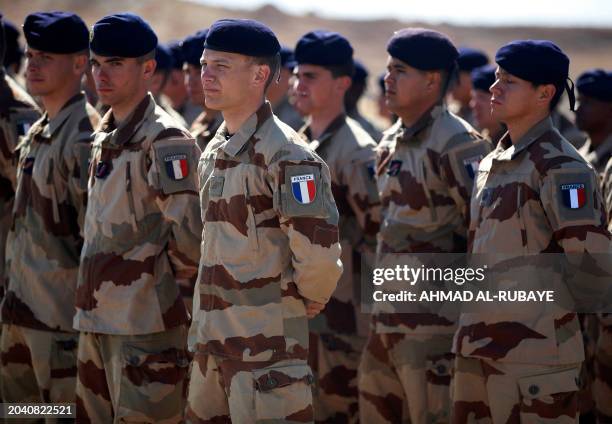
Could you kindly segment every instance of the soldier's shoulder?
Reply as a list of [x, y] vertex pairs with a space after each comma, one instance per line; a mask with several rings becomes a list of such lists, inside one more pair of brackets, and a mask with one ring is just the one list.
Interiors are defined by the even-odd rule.
[[536, 142], [531, 144], [528, 149], [529, 153], [529, 159], [533, 162], [535, 167], [541, 174], [545, 174], [552, 170], [563, 169], [581, 170], [585, 172], [595, 173], [595, 169], [580, 153], [556, 128], [542, 135]]
[[12, 94], [13, 98], [18, 104], [15, 106], [22, 108], [30, 109], [37, 112], [37, 113], [42, 114], [40, 109], [31, 95], [12, 78], [5, 74], [5, 79], [6, 83]]
[[391, 143], [393, 143], [402, 130], [402, 124], [401, 119], [397, 119], [395, 123], [393, 123], [390, 127], [383, 131], [381, 139], [378, 145], [378, 149], [387, 149]]
[[266, 163], [269, 165], [283, 161], [300, 161], [309, 160], [322, 161], [318, 155], [309, 147], [299, 134], [275, 116], [268, 120], [257, 133], [265, 142], [257, 144], [258, 153], [262, 153], [266, 159]]
[[463, 144], [468, 143], [479, 142], [484, 139], [468, 122], [452, 113], [447, 110], [443, 110], [434, 120], [432, 127], [431, 138], [435, 147], [441, 151], [450, 151], [454, 149], [460, 148]]
[[143, 125], [147, 138], [150, 138], [152, 143], [174, 138], [188, 140], [193, 138], [187, 129], [179, 123], [160, 106], [157, 104], [152, 114], [144, 125]]
[[354, 146], [354, 148], [376, 148], [376, 142], [364, 128], [361, 124], [352, 118], [347, 117], [345, 124], [339, 131], [346, 134], [346, 139], [350, 141]]

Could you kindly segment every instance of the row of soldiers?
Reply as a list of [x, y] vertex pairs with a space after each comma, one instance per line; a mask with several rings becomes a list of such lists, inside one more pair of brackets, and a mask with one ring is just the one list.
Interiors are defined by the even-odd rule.
[[[569, 59], [553, 42], [528, 40], [509, 43], [496, 52], [496, 67], [476, 67], [467, 81], [460, 58], [474, 58], [473, 51], [461, 54], [445, 34], [416, 27], [395, 32], [387, 44], [388, 61], [384, 82], [386, 107], [398, 118], [378, 141], [349, 114], [357, 101], [346, 102], [356, 75], [351, 42], [336, 32], [312, 31], [300, 38], [293, 53], [283, 50], [272, 30], [257, 21], [224, 19], [184, 40], [179, 47], [191, 102], [203, 109], [188, 132], [181, 118], [163, 110], [159, 94], [173, 73], [158, 74], [172, 53], [160, 47], [153, 29], [137, 15], [126, 13], [105, 16], [89, 30], [78, 16], [63, 11], [31, 13], [22, 25], [27, 43], [26, 83], [30, 94], [39, 98], [44, 111], [5, 73], [2, 84], [2, 229], [8, 231], [2, 321], [0, 383], [4, 402], [77, 402], [77, 422], [331, 422], [495, 423], [500, 422], [575, 422], [594, 408], [582, 399], [593, 393], [600, 422], [611, 418], [609, 323], [601, 316], [593, 388], [578, 390], [585, 352], [577, 313], [571, 312], [523, 323], [520, 316], [461, 316], [457, 322], [435, 314], [359, 313], [361, 255], [436, 252], [609, 253], [610, 165], [606, 175], [606, 204], [600, 192], [600, 176], [555, 127], [550, 116], [565, 89], [573, 109], [573, 88], [568, 83]], [[592, 70], [579, 78], [578, 123], [591, 135], [584, 150], [603, 164], [610, 151], [611, 74]], [[482, 137], [468, 122], [449, 111], [444, 98], [467, 83], [475, 111], [478, 91], [486, 91], [491, 112], [474, 114], [491, 138]], [[87, 72], [93, 84], [103, 117], [88, 103], [80, 82]], [[578, 186], [584, 195], [568, 203], [566, 191]], [[300, 115], [309, 117], [296, 134]]]

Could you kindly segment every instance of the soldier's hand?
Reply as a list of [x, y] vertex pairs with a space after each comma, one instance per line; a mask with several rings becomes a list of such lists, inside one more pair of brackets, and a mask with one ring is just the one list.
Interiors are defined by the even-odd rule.
[[325, 304], [305, 299], [306, 313], [306, 314], [309, 319], [313, 318], [317, 315], [324, 309], [325, 305]]

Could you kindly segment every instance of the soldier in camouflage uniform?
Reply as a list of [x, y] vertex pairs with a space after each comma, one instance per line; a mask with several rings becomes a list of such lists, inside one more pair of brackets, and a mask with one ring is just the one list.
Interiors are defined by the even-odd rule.
[[6, 277], [7, 281], [6, 293], [1, 309], [3, 328], [0, 344], [2, 363], [2, 395], [5, 402], [75, 402], [76, 357], [78, 334], [72, 330], [72, 318], [74, 314], [73, 294], [76, 287], [87, 193], [86, 176], [93, 126], [97, 124], [99, 117], [80, 91], [81, 78], [88, 64], [88, 29], [80, 17], [68, 12], [41, 12], [28, 15], [23, 26], [27, 43], [26, 79], [29, 92], [40, 97], [45, 113], [31, 128], [18, 146], [18, 163], [15, 202], [7, 247]]
[[381, 130], [375, 126], [372, 122], [362, 115], [358, 106], [360, 100], [363, 96], [367, 88], [367, 84], [368, 72], [364, 64], [358, 60], [354, 60], [354, 72], [352, 76], [352, 82], [350, 87], [345, 95], [344, 102], [346, 112], [349, 117], [357, 122], [370, 136], [377, 144], [380, 140], [382, 134]]
[[223, 121], [223, 117], [220, 112], [206, 107], [203, 92], [201, 78], [201, 66], [200, 61], [204, 47], [204, 43], [208, 30], [204, 29], [199, 31], [192, 35], [187, 37], [182, 43], [182, 49], [185, 62], [184, 66], [185, 76], [185, 82], [192, 102], [202, 106], [204, 110], [196, 117], [191, 126], [190, 131], [202, 151], [204, 150], [209, 141], [211, 141]]
[[[553, 42], [528, 40], [509, 43], [496, 52], [496, 81], [491, 88], [492, 116], [507, 125], [508, 130], [494, 151], [481, 161], [475, 181], [471, 205], [469, 235], [470, 252], [476, 254], [506, 254], [519, 263], [523, 255], [534, 255], [535, 261], [545, 253], [573, 254], [610, 252], [610, 236], [605, 227], [605, 217], [595, 172], [553, 126], [550, 116], [551, 106], [566, 88], [571, 101], [574, 93], [567, 83], [569, 59]], [[578, 422], [578, 396], [580, 367], [584, 357], [583, 344], [577, 314], [562, 305], [555, 305], [554, 309], [531, 316], [529, 312], [461, 313], [453, 347], [456, 357], [453, 399], [453, 423], [459, 423]], [[575, 187], [583, 192], [584, 197], [565, 192]], [[501, 275], [497, 281], [513, 277]]]
[[320, 155], [330, 168], [332, 190], [340, 215], [339, 227], [344, 271], [337, 288], [323, 312], [311, 321], [310, 364], [317, 379], [314, 401], [315, 422], [357, 422], [358, 416], [357, 369], [367, 334], [368, 315], [360, 313], [360, 253], [375, 250], [375, 239], [379, 224], [380, 204], [373, 174], [376, 144], [360, 125], [345, 114], [343, 97], [350, 84], [353, 71], [353, 50], [349, 42], [337, 32], [313, 31], [303, 36], [296, 45], [295, 56], [297, 64], [295, 90], [297, 107], [308, 114], [307, 124], [299, 131], [311, 148]]
[[172, 57], [172, 67], [169, 73], [166, 84], [164, 85], [163, 94], [169, 103], [185, 120], [189, 127], [202, 111], [202, 107], [193, 103], [189, 97], [185, 83], [185, 77], [183, 69], [184, 59], [181, 43], [176, 41], [165, 44], [169, 50]]
[[188, 128], [187, 122], [185, 120], [172, 106], [162, 94], [173, 66], [173, 58], [169, 49], [164, 44], [158, 44], [155, 50], [155, 56], [156, 66], [154, 76], [150, 85], [150, 91], [154, 98], [157, 104], [175, 120], [177, 125]]
[[215, 22], [209, 30], [202, 59], [202, 80], [207, 106], [222, 111], [225, 121], [202, 155], [199, 162], [200, 195], [204, 225], [198, 284], [200, 302], [193, 325], [197, 325], [197, 351], [192, 369], [186, 422], [313, 422], [311, 385], [314, 379], [307, 363], [308, 341], [307, 317], [315, 316], [328, 301], [342, 271], [338, 238], [338, 214], [331, 190], [329, 169], [317, 154], [308, 149], [293, 130], [273, 115], [270, 104], [264, 100], [265, 88], [275, 80], [279, 66], [279, 43], [271, 29], [256, 21], [227, 19]]
[[[382, 204], [381, 228], [378, 236], [377, 259], [382, 263], [386, 257], [401, 253], [464, 252], [466, 248], [468, 208], [473, 176], [480, 159], [490, 151], [490, 144], [480, 138], [473, 128], [463, 120], [449, 112], [443, 100], [456, 68], [457, 50], [450, 40], [439, 32], [418, 28], [410, 28], [396, 32], [388, 43], [387, 73], [385, 79], [387, 104], [400, 118], [384, 135], [379, 145], [376, 167], [377, 182]], [[363, 423], [376, 422], [445, 423], [449, 420], [449, 389], [452, 362], [451, 345], [456, 322], [434, 313], [392, 313], [374, 305], [372, 330], [359, 368], [360, 416]]]
[[481, 135], [496, 145], [499, 140], [505, 131], [501, 123], [494, 119], [491, 114], [490, 95], [489, 88], [495, 81], [495, 74], [496, 66], [492, 65], [487, 65], [474, 69], [471, 74], [472, 82], [472, 88], [470, 104], [475, 127], [479, 130]]
[[150, 26], [138, 16], [128, 13], [105, 16], [93, 26], [90, 45], [93, 74], [101, 101], [111, 107], [96, 131], [92, 149], [88, 186], [88, 205], [76, 296], [75, 328], [80, 331], [78, 355], [77, 404], [77, 422], [181, 422], [184, 408], [184, 379], [189, 363], [186, 351], [187, 312], [178, 289], [178, 283], [195, 284], [202, 228], [197, 198], [198, 184], [195, 165], [200, 152], [191, 136], [157, 105], [147, 89], [155, 67], [154, 54], [157, 38]]
[[280, 52], [281, 62], [281, 66], [279, 76], [277, 83], [271, 85], [268, 90], [266, 96], [268, 100], [272, 105], [274, 114], [282, 121], [288, 125], [293, 129], [297, 131], [304, 125], [304, 120], [297, 110], [289, 97], [290, 86], [293, 78], [293, 70], [296, 65], [293, 50], [283, 45]]
[[451, 105], [451, 110], [463, 119], [472, 125], [475, 125], [474, 118], [470, 105], [471, 97], [471, 93], [473, 88], [471, 73], [474, 69], [487, 65], [489, 62], [487, 55], [482, 51], [473, 48], [465, 47], [458, 48], [459, 54], [457, 61], [459, 71], [457, 80], [451, 90], [450, 94], [454, 102]]
[[[40, 112], [35, 102], [28, 93], [17, 84], [6, 72], [4, 67], [0, 65], [0, 300], [4, 297], [5, 275], [5, 243], [11, 223], [11, 217], [16, 185], [16, 172], [17, 158], [15, 152], [17, 145], [32, 125], [40, 116]], [[0, 64], [5, 53], [6, 41], [4, 34], [4, 20], [0, 13]]]

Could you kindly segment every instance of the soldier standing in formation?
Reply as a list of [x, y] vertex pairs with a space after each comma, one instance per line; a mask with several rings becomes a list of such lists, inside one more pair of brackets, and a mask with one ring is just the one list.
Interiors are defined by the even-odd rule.
[[192, 137], [162, 110], [147, 91], [155, 69], [154, 54], [158, 39], [150, 26], [138, 16], [128, 13], [105, 16], [93, 26], [90, 44], [93, 75], [101, 101], [111, 106], [95, 134], [91, 157], [84, 238], [76, 297], [76, 313], [73, 326], [80, 332], [78, 355], [77, 422], [107, 423], [115, 421], [180, 422], [183, 415], [183, 382], [188, 366], [186, 343], [188, 315], [178, 288], [182, 281], [194, 285], [196, 277], [202, 226], [197, 198], [196, 162], [200, 152]]
[[66, 302], [66, 295], [73, 295], [76, 287], [87, 195], [87, 171], [92, 131], [100, 118], [80, 90], [81, 79], [88, 64], [88, 29], [79, 16], [65, 12], [39, 12], [27, 16], [23, 27], [27, 43], [26, 58], [26, 81], [29, 92], [39, 97], [44, 109], [44, 116], [33, 125], [17, 148], [18, 154], [17, 180], [12, 222], [7, 245], [7, 290], [2, 306], [3, 331], [0, 346], [2, 353], [2, 395], [5, 402], [62, 402], [73, 403], [75, 399], [77, 335], [72, 328], [74, 302]]
[[482, 136], [490, 141], [495, 145], [505, 131], [501, 123], [492, 117], [490, 99], [491, 95], [489, 89], [495, 81], [495, 76], [496, 66], [492, 65], [486, 65], [475, 69], [471, 72], [472, 84], [472, 88], [470, 104], [474, 124], [480, 132]]
[[200, 158], [199, 169], [201, 206], [204, 225], [198, 284], [201, 302], [194, 321], [197, 326], [197, 349], [192, 370], [186, 418], [188, 422], [220, 420], [246, 422], [281, 420], [285, 422], [311, 422], [313, 418], [311, 386], [315, 380], [307, 363], [309, 338], [307, 318], [318, 314], [329, 300], [342, 270], [338, 237], [338, 213], [333, 199], [329, 169], [318, 155], [310, 150], [293, 130], [274, 116], [265, 96], [266, 89], [276, 79], [280, 64], [278, 39], [270, 29], [257, 21], [226, 19], [215, 22], [209, 29], [202, 58], [202, 82], [207, 107], [222, 111], [225, 121]]
[[485, 53], [476, 49], [466, 47], [458, 48], [459, 55], [457, 59], [458, 71], [457, 81], [453, 86], [450, 92], [451, 97], [456, 103], [451, 105], [456, 107], [456, 111], [452, 109], [458, 116], [467, 121], [470, 125], [474, 125], [474, 119], [470, 105], [471, 96], [471, 92], [473, 88], [471, 73], [474, 69], [487, 65], [490, 61]]
[[353, 71], [353, 50], [348, 40], [337, 32], [313, 31], [302, 36], [295, 49], [296, 66], [295, 75], [296, 106], [308, 116], [307, 124], [299, 131], [311, 147], [330, 167], [332, 191], [340, 214], [339, 229], [344, 271], [337, 288], [323, 312], [310, 322], [310, 362], [318, 382], [315, 391], [315, 422], [339, 421], [358, 422], [358, 409], [357, 369], [368, 332], [368, 315], [360, 313], [360, 253], [374, 252], [379, 223], [380, 204], [373, 174], [376, 144], [360, 125], [346, 115], [343, 98], [350, 85]]

